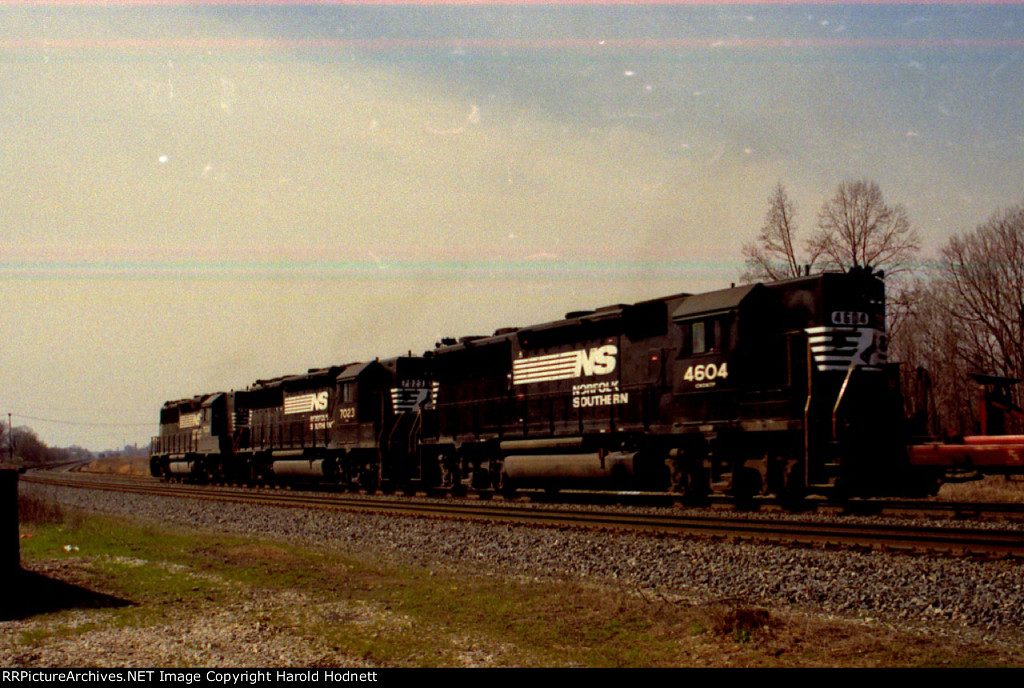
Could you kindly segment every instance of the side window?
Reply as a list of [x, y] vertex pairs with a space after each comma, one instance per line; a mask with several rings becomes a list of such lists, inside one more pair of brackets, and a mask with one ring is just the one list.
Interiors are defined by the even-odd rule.
[[724, 320], [723, 341], [723, 346], [725, 351], [730, 352], [734, 351], [737, 347], [738, 333], [738, 325], [735, 318], [731, 318]]
[[713, 317], [703, 320], [690, 322], [683, 330], [683, 342], [681, 351], [688, 355], [696, 355], [715, 352], [732, 352], [736, 347], [736, 339], [737, 331], [734, 316], [727, 315], [718, 317]]
[[692, 354], [698, 354], [703, 353], [707, 350], [705, 324], [703, 321], [693, 322], [691, 328]]
[[730, 351], [734, 348], [731, 339], [731, 320], [727, 317], [721, 317], [714, 321], [714, 350], [719, 351], [726, 352]]
[[356, 386], [354, 382], [344, 382], [341, 387], [341, 403], [351, 403], [355, 401], [355, 388]]

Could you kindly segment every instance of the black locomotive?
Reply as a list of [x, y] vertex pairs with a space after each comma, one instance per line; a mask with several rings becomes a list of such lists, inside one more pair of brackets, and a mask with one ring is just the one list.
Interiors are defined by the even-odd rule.
[[382, 485], [406, 485], [421, 480], [416, 462], [423, 407], [431, 395], [428, 361], [422, 357], [407, 356], [310, 370], [305, 374], [257, 381], [246, 390], [202, 396], [165, 403], [161, 411], [160, 434], [152, 440], [150, 471], [155, 477], [185, 477], [216, 482], [267, 483], [309, 480], [357, 485], [371, 491]]
[[886, 361], [884, 282], [868, 271], [856, 270], [732, 288], [701, 294], [679, 294], [637, 303], [569, 313], [564, 319], [527, 327], [500, 329], [490, 336], [445, 340], [424, 354], [312, 370], [303, 375], [259, 381], [246, 390], [166, 403], [161, 412], [160, 435], [153, 440], [151, 474], [225, 482], [319, 481], [361, 488], [482, 490], [557, 489], [575, 487], [673, 491], [696, 499], [717, 490], [745, 498], [759, 493], [799, 496], [811, 490], [857, 495], [904, 488], [902, 478], [909, 474], [897, 366]]

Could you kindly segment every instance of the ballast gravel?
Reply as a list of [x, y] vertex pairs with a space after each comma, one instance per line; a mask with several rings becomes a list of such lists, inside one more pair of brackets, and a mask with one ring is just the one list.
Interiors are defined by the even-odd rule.
[[1024, 563], [1009, 561], [983, 561], [892, 553], [784, 547], [770, 544], [727, 542], [709, 539], [483, 523], [395, 515], [234, 504], [179, 498], [145, 496], [21, 483], [21, 493], [55, 501], [70, 508], [170, 523], [183, 527], [319, 543], [340, 551], [369, 552], [397, 561], [433, 567], [455, 567], [512, 576], [585, 578], [639, 590], [697, 600], [730, 599], [772, 607], [781, 605], [818, 613], [930, 626], [956, 627], [992, 631], [1024, 627]]

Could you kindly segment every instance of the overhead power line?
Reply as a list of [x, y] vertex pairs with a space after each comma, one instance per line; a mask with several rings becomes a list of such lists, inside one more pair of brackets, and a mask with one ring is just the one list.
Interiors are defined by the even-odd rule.
[[155, 421], [145, 422], [123, 422], [119, 423], [111, 422], [79, 421], [45, 418], [15, 413], [11, 416], [21, 419], [61, 424], [65, 425], [74, 426], [103, 427], [142, 427], [155, 425]]

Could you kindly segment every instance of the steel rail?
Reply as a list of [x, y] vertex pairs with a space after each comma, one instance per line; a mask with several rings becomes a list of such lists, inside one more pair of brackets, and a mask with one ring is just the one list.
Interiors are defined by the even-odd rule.
[[541, 508], [466, 500], [381, 499], [368, 496], [315, 492], [236, 488], [158, 483], [150, 480], [113, 479], [70, 474], [37, 474], [21, 476], [26, 482], [186, 498], [196, 498], [235, 503], [252, 503], [294, 508], [314, 508], [361, 512], [387, 513], [436, 518], [457, 518], [481, 521], [623, 531], [643, 531], [682, 535], [695, 535], [734, 540], [768, 541], [786, 544], [881, 549], [897, 551], [946, 553], [1024, 559], [1024, 531], [993, 528], [876, 524], [858, 522], [753, 518], [739, 515], [641, 514], [594, 510], [583, 511], [545, 505]]

